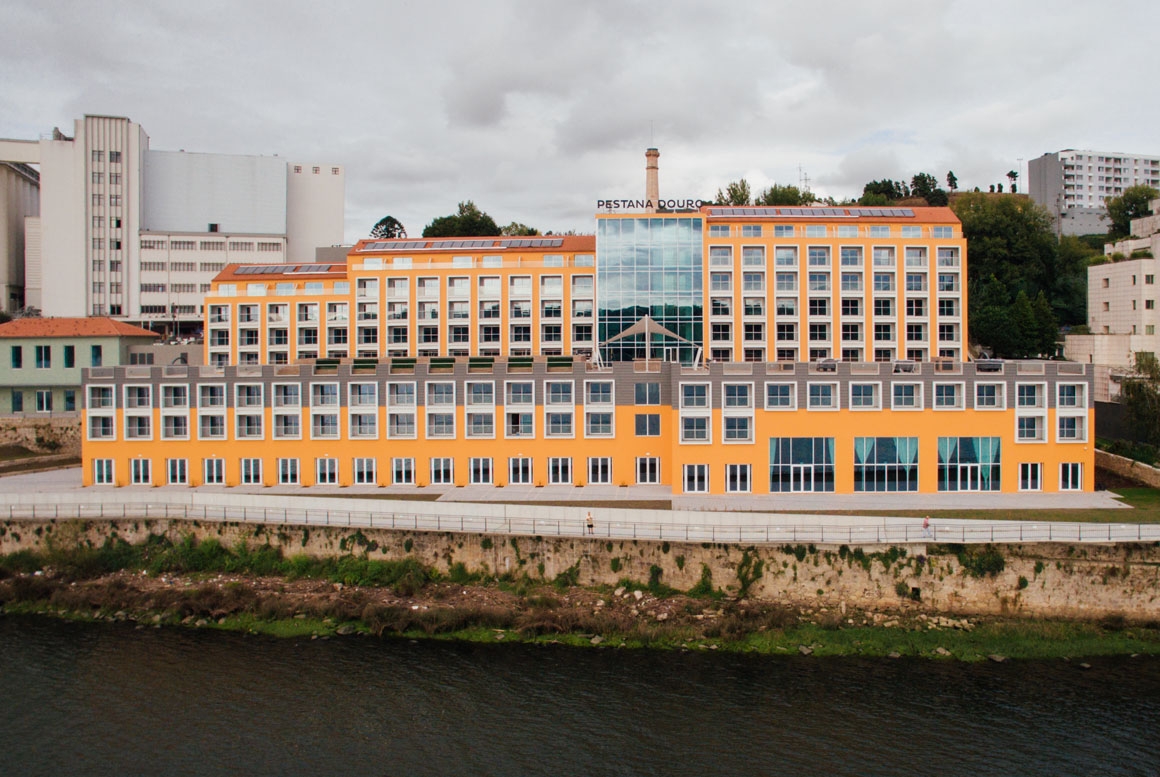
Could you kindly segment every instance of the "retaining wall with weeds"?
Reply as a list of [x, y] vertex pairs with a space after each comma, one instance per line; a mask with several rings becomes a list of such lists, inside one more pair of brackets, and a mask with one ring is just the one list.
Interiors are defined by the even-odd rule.
[[[660, 595], [674, 589], [697, 596], [715, 592], [789, 606], [873, 609], [905, 608], [919, 612], [1090, 619], [1114, 617], [1143, 622], [1160, 620], [1160, 544], [1082, 545], [1039, 544], [986, 546], [915, 545], [871, 548], [803, 545], [739, 547], [725, 544], [488, 535], [243, 524], [179, 520], [71, 521], [0, 521], [0, 556], [22, 551], [55, 552], [86, 548], [88, 563], [116, 566], [118, 557], [106, 543], [114, 537], [126, 558], [144, 569], [153, 563], [177, 563], [179, 568], [198, 570], [198, 555], [242, 549], [241, 571], [250, 574], [293, 575], [296, 563], [316, 577], [353, 584], [407, 586], [407, 574], [420, 586], [428, 573], [466, 584], [481, 579], [551, 581], [560, 586], [614, 586], [634, 582]], [[364, 565], [368, 561], [411, 562], [406, 565]], [[210, 570], [225, 562], [211, 558], [204, 562]], [[183, 561], [160, 553], [187, 553]], [[149, 556], [149, 542], [158, 546], [154, 557]]]

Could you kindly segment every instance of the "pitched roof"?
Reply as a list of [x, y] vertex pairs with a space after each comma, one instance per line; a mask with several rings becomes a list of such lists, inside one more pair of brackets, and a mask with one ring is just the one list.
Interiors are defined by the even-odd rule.
[[403, 252], [419, 254], [437, 251], [456, 251], [460, 253], [484, 253], [493, 254], [509, 252], [526, 253], [582, 253], [595, 251], [595, 235], [538, 235], [534, 236], [498, 236], [435, 238], [430, 237], [383, 239], [372, 238], [360, 240], [351, 250], [351, 254], [387, 252]]
[[105, 317], [45, 318], [30, 317], [17, 319], [0, 325], [0, 338], [70, 337], [161, 337], [157, 333]]

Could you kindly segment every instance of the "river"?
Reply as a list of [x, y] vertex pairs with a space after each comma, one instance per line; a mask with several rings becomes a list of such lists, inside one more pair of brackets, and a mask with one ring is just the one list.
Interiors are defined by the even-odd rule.
[[138, 629], [126, 624], [77, 624], [32, 617], [0, 617], [0, 775], [29, 775], [573, 775], [1156, 775], [1160, 769], [1160, 659], [1094, 659], [1090, 671], [1062, 661], [965, 664], [948, 661], [835, 659], [464, 644], [355, 637], [326, 640], [284, 640], [202, 630]]

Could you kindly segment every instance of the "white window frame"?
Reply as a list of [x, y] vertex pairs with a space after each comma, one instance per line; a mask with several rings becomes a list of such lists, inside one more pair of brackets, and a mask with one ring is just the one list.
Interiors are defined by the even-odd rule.
[[203, 485], [225, 485], [225, 460], [220, 458], [205, 458], [203, 461]]
[[[793, 411], [797, 409], [797, 386], [796, 382], [765, 382], [765, 410], [770, 411]], [[769, 404], [769, 386], [784, 386], [789, 388], [789, 404], [784, 406]]]
[[115, 485], [115, 460], [108, 458], [98, 458], [93, 460], [93, 485]]
[[[920, 382], [910, 382], [896, 381], [891, 383], [891, 410], [904, 412], [919, 411], [924, 410], [924, 397], [923, 393], [924, 385]], [[910, 386], [915, 389], [914, 396], [914, 404], [910, 406], [896, 403], [895, 388], [900, 386]]]
[[[469, 460], [469, 483], [473, 485], [494, 485], [494, 460], [490, 457], [471, 457]], [[480, 465], [486, 461], [486, 473], [479, 473]]]
[[[993, 382], [989, 381], [976, 381], [974, 385], [975, 389], [974, 393], [973, 402], [974, 409], [982, 411], [1001, 411], [1006, 410], [1006, 383], [997, 381]], [[978, 390], [979, 386], [991, 386], [996, 387], [996, 405], [992, 406], [986, 405], [981, 405], [977, 402], [979, 397]]]
[[[841, 402], [840, 383], [829, 381], [809, 381], [807, 384], [807, 408], [809, 411], [828, 412], [833, 412], [841, 409]], [[832, 406], [813, 406], [811, 399], [811, 389], [815, 386], [830, 386]]]
[[[1039, 462], [1022, 462], [1019, 464], [1018, 481], [1018, 487], [1020, 491], [1026, 491], [1033, 492], [1042, 491], [1043, 483], [1043, 464]], [[1025, 486], [1024, 483], [1028, 479], [1024, 474], [1029, 472], [1033, 467], [1036, 472], [1035, 481], [1036, 485], [1032, 487]]]
[[285, 458], [281, 457], [277, 459], [278, 485], [301, 485], [301, 473], [300, 460], [297, 458]]
[[[709, 493], [709, 464], [684, 464], [682, 468], [682, 485], [683, 493]], [[691, 469], [695, 474], [693, 482], [696, 487], [691, 489], [689, 488], [690, 480], [689, 476]]]
[[[549, 485], [571, 485], [573, 481], [572, 461], [571, 457], [549, 457], [548, 463], [549, 479]], [[568, 469], [566, 473], [562, 472], [564, 468]], [[566, 478], [560, 477], [566, 474]]]
[[[455, 462], [453, 457], [431, 457], [429, 460], [429, 483], [432, 485], [455, 485]], [[439, 480], [435, 479], [437, 471], [439, 474]]]
[[[965, 382], [934, 382], [932, 389], [933, 394], [932, 401], [932, 409], [938, 411], [957, 411], [965, 409]], [[950, 406], [940, 406], [938, 403], [938, 388], [943, 386], [950, 386], [955, 387], [955, 403]]]
[[189, 485], [188, 459], [182, 458], [167, 458], [166, 463], [167, 485]]
[[[413, 457], [393, 457], [391, 460], [391, 485], [415, 485], [415, 461]], [[402, 469], [403, 478], [399, 480], [400, 469]]]
[[[882, 409], [882, 383], [879, 381], [850, 381], [848, 388], [849, 393], [848, 402], [848, 406], [851, 411], [877, 411]], [[871, 404], [862, 404], [856, 405], [854, 399], [854, 390], [856, 386], [871, 386], [872, 392]]]
[[[747, 463], [742, 463], [738, 464], [726, 464], [725, 471], [725, 493], [752, 493], [753, 482], [752, 479], [752, 466]], [[738, 473], [746, 472], [744, 488], [733, 488], [731, 473], [735, 471]]]
[[[660, 458], [655, 456], [641, 456], [636, 458], [635, 463], [635, 476], [637, 485], [656, 485], [660, 483], [661, 478], [660, 469], [661, 465]], [[643, 473], [646, 479], [642, 479], [642, 466], [644, 469]]]
[[355, 457], [352, 461], [353, 485], [377, 485], [377, 459], [373, 457]]
[[[1062, 462], [1059, 467], [1059, 491], [1083, 491], [1084, 479], [1083, 464], [1079, 462]], [[1072, 468], [1076, 478], [1072, 478], [1070, 470]]]
[[[534, 481], [534, 463], [531, 457], [516, 456], [508, 458], [508, 483], [514, 485], [531, 485]], [[523, 465], [526, 461], [527, 466], [525, 473]]]
[[588, 457], [587, 462], [587, 481], [589, 485], [611, 485], [612, 481], [612, 461], [611, 457]]
[[130, 484], [135, 485], [152, 485], [151, 459], [145, 458], [134, 458], [130, 460]]
[[248, 457], [240, 459], [240, 483], [244, 485], [261, 485], [264, 483], [263, 478], [263, 462], [261, 458]]

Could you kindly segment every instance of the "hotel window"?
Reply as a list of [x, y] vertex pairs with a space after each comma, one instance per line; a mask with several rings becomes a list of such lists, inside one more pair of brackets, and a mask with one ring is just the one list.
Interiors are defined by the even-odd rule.
[[1019, 490], [1024, 491], [1037, 491], [1041, 490], [1042, 476], [1042, 463], [1029, 463], [1025, 462], [1020, 464], [1020, 475]]
[[[751, 408], [751, 387], [747, 384], [727, 384], [723, 387], [724, 391], [724, 406], [727, 408]], [[704, 407], [707, 405], [698, 405]]]
[[1046, 406], [1044, 401], [1045, 389], [1042, 384], [1017, 384], [1017, 407], [1022, 408], [1043, 408]]
[[413, 458], [392, 458], [392, 485], [414, 485], [415, 481], [415, 467]]
[[1001, 446], [999, 437], [938, 437], [938, 492], [969, 491], [999, 491], [1001, 483]]
[[453, 438], [455, 435], [455, 412], [436, 412], [428, 409], [427, 416], [426, 436], [429, 438]]
[[926, 299], [906, 299], [906, 315], [912, 317], [924, 317], [926, 314]]
[[540, 280], [541, 290], [540, 288], [541, 297], [561, 298], [563, 294], [563, 280], [561, 276], [543, 276]]
[[775, 278], [777, 292], [792, 292], [797, 291], [797, 273], [790, 273], [778, 272]]
[[603, 437], [611, 436], [613, 432], [613, 414], [610, 412], [587, 412], [585, 418], [585, 432], [586, 436]]
[[564, 437], [573, 435], [573, 412], [546, 412], [546, 434], [550, 437]]
[[376, 459], [372, 458], [353, 458], [354, 483], [357, 485], [373, 485], [377, 483], [376, 470]]
[[510, 305], [510, 317], [514, 319], [532, 318], [532, 302], [529, 300], [511, 300]]
[[778, 267], [797, 267], [797, 249], [793, 247], [777, 247], [775, 250], [775, 265]]
[[808, 301], [808, 312], [810, 316], [828, 316], [830, 311], [828, 298], [810, 298]]
[[927, 340], [925, 324], [906, 324], [906, 336], [907, 340], [917, 342], [924, 342]]
[[636, 383], [634, 387], [635, 405], [659, 405], [661, 401], [660, 383], [651, 382], [647, 383]]
[[[681, 442], [707, 442], [709, 439], [709, 423], [710, 419], [707, 417], [700, 416], [696, 417], [681, 417]], [[659, 427], [659, 416], [658, 418], [658, 429]]]
[[927, 291], [926, 277], [926, 273], [906, 273], [906, 291]]
[[208, 415], [203, 413], [199, 413], [199, 439], [224, 439], [226, 435], [224, 415]]
[[88, 439], [94, 440], [105, 439], [114, 439], [115, 435], [114, 426], [114, 418], [110, 416], [89, 416], [88, 421]]
[[593, 302], [590, 300], [574, 300], [572, 304], [572, 318], [593, 318]]
[[761, 297], [746, 297], [743, 301], [745, 316], [764, 316], [765, 312], [765, 300]]
[[281, 485], [296, 485], [300, 483], [299, 470], [299, 459], [295, 458], [277, 458], [278, 483]]
[[709, 232], [710, 237], [728, 237], [730, 233], [730, 229], [729, 225], [710, 225]]
[[476, 485], [490, 485], [493, 483], [492, 470], [492, 459], [480, 457], [478, 458], [474, 457], [469, 459], [469, 483]]
[[208, 458], [203, 460], [203, 484], [208, 485], [223, 485], [225, 481], [225, 460], [218, 458]]
[[808, 287], [810, 291], [830, 291], [831, 287], [830, 277], [830, 273], [810, 273], [808, 279]]
[[837, 399], [836, 384], [826, 384], [809, 384], [808, 390], [809, 394], [809, 409], [838, 409]]
[[762, 246], [747, 246], [742, 248], [742, 267], [765, 267], [765, 248]]
[[613, 383], [606, 381], [600, 381], [598, 382], [588, 382], [585, 387], [586, 395], [585, 400], [585, 404], [589, 405], [598, 404], [612, 404], [614, 400], [613, 393]]
[[454, 460], [449, 457], [432, 457], [430, 460], [430, 481], [432, 485], [454, 485]]
[[861, 267], [863, 259], [862, 249], [859, 247], [842, 247], [840, 250], [840, 263], [842, 267]]
[[860, 324], [842, 324], [841, 327], [843, 342], [856, 342], [861, 341], [862, 337]]
[[934, 226], [932, 229], [932, 237], [939, 239], [948, 239], [953, 238], [953, 227], [949, 226]]
[[244, 458], [240, 460], [241, 470], [241, 483], [244, 485], [258, 485], [262, 484], [262, 460], [258, 458]]
[[660, 436], [660, 414], [652, 414], [642, 413], [635, 415], [635, 435], [639, 437], [646, 437]]
[[861, 291], [863, 287], [862, 282], [862, 273], [841, 273], [841, 287], [842, 291]]
[[1086, 441], [1086, 418], [1083, 416], [1060, 416], [1057, 420], [1057, 440], [1061, 442], [1079, 442]]
[[797, 298], [791, 297], [778, 297], [776, 300], [776, 316], [797, 316]]
[[743, 274], [743, 291], [748, 292], [765, 292], [765, 278], [764, 273], [757, 273], [747, 272]]
[[957, 292], [959, 288], [958, 274], [953, 274], [940, 273], [938, 276], [938, 292]]
[[894, 273], [874, 273], [874, 291], [895, 291]]
[[588, 484], [593, 485], [609, 485], [612, 481], [612, 469], [610, 457], [588, 457]]
[[726, 491], [730, 493], [748, 493], [751, 489], [750, 481], [751, 465], [747, 464], [726, 464]]
[[706, 408], [709, 406], [708, 399], [708, 384], [683, 384], [681, 387], [681, 408]]
[[415, 413], [389, 413], [386, 417], [386, 437], [412, 438], [415, 436]]
[[655, 484], [659, 483], [659, 459], [655, 457], [638, 457], [636, 460], [636, 484], [640, 485]]
[[162, 435], [163, 439], [188, 439], [189, 435], [189, 421], [188, 417], [184, 415], [174, 416], [167, 415], [162, 418], [163, 424], [163, 428]]
[[797, 340], [796, 329], [796, 324], [784, 324], [780, 323], [776, 325], [776, 333], [777, 341], [782, 342], [791, 342]]
[[1083, 384], [1057, 384], [1057, 405], [1061, 408], [1081, 408], [1086, 407], [1086, 386]]
[[564, 485], [571, 484], [572, 480], [571, 463], [571, 458], [559, 457], [551, 457], [549, 460], [549, 483], [555, 485]]
[[708, 493], [708, 465], [704, 464], [684, 464], [683, 471], [684, 493]]
[[975, 409], [1004, 409], [1005, 405], [1005, 386], [1002, 384], [975, 384]]
[[710, 291], [717, 292], [728, 292], [732, 290], [732, 277], [731, 273], [710, 273]]
[[830, 252], [828, 247], [811, 247], [807, 249], [808, 263], [809, 267], [828, 267], [830, 264]]
[[774, 225], [774, 237], [795, 237], [795, 227], [792, 225]]
[[854, 492], [912, 492], [918, 490], [918, 437], [855, 437]]
[[830, 337], [828, 324], [815, 324], [811, 323], [809, 326], [809, 341], [816, 342], [828, 341]]
[[301, 435], [301, 424], [300, 417], [297, 413], [291, 414], [275, 413], [273, 417], [274, 423], [274, 439], [300, 439]]
[[861, 316], [862, 312], [862, 303], [860, 299], [854, 298], [841, 299], [841, 315], [846, 316]]
[[494, 437], [494, 413], [490, 412], [466, 412], [467, 437], [486, 438]]
[[528, 485], [532, 483], [533, 473], [532, 459], [524, 457], [513, 457], [509, 459], [509, 484], [516, 485]]
[[765, 406], [767, 410], [787, 410], [796, 408], [796, 385], [788, 383], [780, 384], [772, 384], [766, 384], [766, 401]]
[[758, 224], [747, 224], [741, 226], [741, 237], [760, 237], [762, 234], [762, 225]]
[[922, 391], [921, 384], [904, 384], [894, 383], [892, 389], [892, 409], [921, 409], [922, 405], [921, 401]]
[[352, 438], [371, 439], [377, 437], [377, 414], [373, 413], [351, 413], [349, 417], [350, 435]]
[[1082, 490], [1083, 484], [1082, 463], [1062, 463], [1060, 466], [1060, 491]]
[[935, 400], [934, 407], [937, 409], [962, 409], [963, 405], [963, 386], [960, 384], [934, 384], [934, 390]]
[[732, 248], [729, 246], [711, 246], [709, 249], [709, 267], [718, 267], [731, 268], [733, 263], [732, 258]]
[[1037, 415], [1033, 416], [1021, 416], [1017, 418], [1017, 440], [1024, 442], [1042, 442], [1046, 441], [1044, 426], [1045, 419], [1040, 416]]
[[752, 440], [752, 419], [747, 416], [736, 417], [732, 416], [727, 416], [723, 418], [723, 439], [727, 442], [739, 442], [743, 441], [747, 442]]
[[850, 407], [853, 409], [879, 409], [880, 405], [879, 400], [879, 388], [878, 384], [863, 384], [855, 383], [850, 385]]
[[45, 345], [37, 345], [35, 348], [35, 365], [37, 369], [51, 369], [51, 346]]
[[147, 459], [130, 459], [131, 483], [137, 485], [151, 485], [152, 481], [151, 476], [151, 460]]
[[954, 317], [958, 316], [958, 305], [956, 300], [950, 299], [940, 299], [938, 302], [938, 315], [941, 317]]

